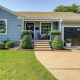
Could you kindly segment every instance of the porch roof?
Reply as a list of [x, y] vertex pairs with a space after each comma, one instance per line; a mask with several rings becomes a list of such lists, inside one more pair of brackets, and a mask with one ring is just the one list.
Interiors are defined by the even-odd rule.
[[24, 18], [61, 18], [63, 20], [80, 20], [80, 14], [69, 12], [14, 12], [20, 15], [24, 16]]

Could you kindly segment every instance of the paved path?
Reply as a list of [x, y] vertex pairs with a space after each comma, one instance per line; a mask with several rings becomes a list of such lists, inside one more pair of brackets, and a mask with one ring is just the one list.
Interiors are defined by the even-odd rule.
[[62, 80], [80, 80], [80, 50], [74, 50], [71, 52], [63, 52], [59, 51], [61, 52], [47, 51], [35, 51], [35, 55], [40, 62], [54, 75], [57, 79]]

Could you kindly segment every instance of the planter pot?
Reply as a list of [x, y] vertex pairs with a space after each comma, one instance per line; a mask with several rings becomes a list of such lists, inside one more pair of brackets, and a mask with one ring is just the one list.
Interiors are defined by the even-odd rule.
[[52, 42], [53, 40], [56, 36], [59, 36], [61, 39], [61, 35], [50, 35], [51, 39]]
[[67, 48], [71, 47], [71, 44], [73, 43], [66, 43], [66, 47], [69, 47]]
[[[27, 34], [27, 36], [28, 36], [31, 41], [32, 39], [32, 34]], [[21, 41], [22, 39], [25, 35], [23, 34], [21, 34]]]

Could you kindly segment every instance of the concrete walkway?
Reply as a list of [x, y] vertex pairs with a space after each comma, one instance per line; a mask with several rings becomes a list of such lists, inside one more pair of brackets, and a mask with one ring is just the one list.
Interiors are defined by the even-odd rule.
[[59, 51], [61, 52], [57, 51], [59, 52], [53, 51], [35, 51], [35, 55], [40, 62], [54, 75], [57, 79], [62, 80], [80, 80], [80, 50], [73, 50], [70, 52], [63, 52]]

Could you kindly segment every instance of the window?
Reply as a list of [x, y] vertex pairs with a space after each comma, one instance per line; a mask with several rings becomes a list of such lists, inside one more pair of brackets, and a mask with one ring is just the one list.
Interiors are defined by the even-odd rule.
[[51, 31], [51, 23], [41, 23], [41, 34], [45, 34], [50, 31]]
[[7, 34], [7, 20], [2, 19], [2, 21], [0, 18], [0, 34]]

